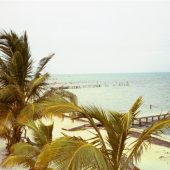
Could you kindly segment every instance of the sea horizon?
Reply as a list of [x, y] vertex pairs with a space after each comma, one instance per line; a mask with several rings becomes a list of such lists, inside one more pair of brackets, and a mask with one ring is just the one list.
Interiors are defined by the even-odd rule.
[[89, 75], [104, 74], [160, 74], [158, 73], [165, 74], [163, 73], [167, 74], [165, 73], [170, 73], [170, 71], [155, 71], [153, 72], [147, 71], [145, 72], [103, 72], [99, 73], [101, 72], [98, 72], [94, 73], [96, 72], [92, 73], [94, 72], [84, 73], [50, 73], [51, 76], [56, 75]]
[[[61, 84], [66, 85], [72, 84], [79, 85], [84, 83], [87, 84], [94, 84], [96, 83], [102, 86], [99, 88], [90, 88], [68, 89], [68, 90], [76, 94], [81, 105], [90, 105], [88, 104], [96, 105], [105, 109], [109, 109], [119, 111], [127, 111], [131, 105], [139, 96], [143, 96], [143, 104], [141, 108], [141, 115], [156, 114], [170, 111], [170, 72], [151, 72], [149, 73], [111, 73], [105, 74], [107, 73], [98, 74], [100, 73], [94, 74], [64, 74], [52, 75], [52, 82], [61, 82]], [[149, 108], [151, 104], [151, 109]]]

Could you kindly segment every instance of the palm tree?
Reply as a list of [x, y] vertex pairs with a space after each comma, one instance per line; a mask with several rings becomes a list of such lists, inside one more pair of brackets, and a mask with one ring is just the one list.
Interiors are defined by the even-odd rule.
[[[56, 162], [52, 161], [50, 161], [56, 159], [55, 156], [59, 156], [58, 157], [62, 162], [65, 158], [69, 159], [67, 158], [73, 159], [70, 156], [70, 152], [72, 156], [72, 154], [76, 153], [79, 148], [81, 152], [82, 151], [88, 151], [90, 157], [83, 158], [90, 161], [94, 158], [96, 159], [92, 164], [93, 168], [95, 166], [96, 168], [102, 166], [103, 170], [107, 168], [107, 165], [104, 163], [108, 161], [103, 157], [103, 156], [101, 152], [93, 146], [88, 144], [87, 142], [80, 138], [65, 136], [60, 138], [53, 141], [52, 142], [52, 138], [53, 124], [49, 125], [44, 125], [41, 120], [36, 122], [32, 120], [30, 120], [23, 124], [26, 126], [30, 131], [31, 129], [32, 138], [34, 139], [30, 140], [30, 137], [26, 136], [22, 137], [23, 141], [15, 144], [10, 148], [11, 154], [7, 157], [6, 157], [2, 163], [2, 167], [8, 167], [8, 168], [20, 165], [22, 165], [27, 168], [31, 170], [53, 170], [50, 163], [53, 162], [53, 167], [59, 169], [63, 169], [63, 167], [67, 167], [67, 163], [69, 163], [68, 161], [64, 162], [64, 163], [61, 167], [61, 164], [56, 164]], [[52, 152], [52, 147], [56, 147], [57, 145], [58, 149], [57, 151], [55, 148], [54, 152], [59, 152], [57, 153], [62, 155], [55, 155], [51, 154]], [[88, 164], [85, 165], [86, 169], [91, 166], [87, 161]], [[42, 167], [41, 165], [41, 161], [44, 159]], [[99, 163], [103, 160], [103, 163]], [[50, 152], [47, 150], [50, 149]], [[71, 147], [70, 149], [70, 145], [71, 143]], [[89, 149], [91, 150], [89, 153]], [[95, 162], [98, 161], [97, 163]]]
[[[6, 147], [8, 151], [13, 144], [20, 142], [22, 134], [24, 130], [24, 126], [18, 123], [18, 117], [23, 116], [23, 111], [25, 115], [25, 119], [28, 119], [33, 108], [31, 104], [36, 104], [38, 109], [38, 103], [52, 96], [57, 96], [61, 96], [67, 100], [71, 100], [76, 105], [76, 96], [71, 93], [66, 91], [53, 88], [49, 88], [47, 81], [50, 78], [48, 73], [41, 74], [46, 65], [51, 59], [55, 55], [53, 54], [48, 56], [41, 59], [38, 66], [36, 70], [33, 70], [33, 61], [31, 55], [26, 32], [20, 36], [11, 30], [9, 33], [5, 32], [0, 34], [0, 137], [7, 139], [7, 145]], [[59, 97], [56, 98], [52, 97], [48, 103], [53, 102]], [[38, 118], [41, 116], [37, 113], [33, 118]]]
[[[62, 102], [54, 103], [49, 107], [51, 109], [47, 110], [47, 114], [53, 108], [57, 113], [66, 113], [75, 111], [77, 117], [86, 119], [95, 132], [91, 132], [94, 136], [89, 139], [83, 139], [80, 137], [72, 137], [65, 135], [62, 137], [46, 144], [42, 148], [40, 152], [36, 155], [32, 169], [35, 170], [46, 170], [53, 162], [55, 169], [60, 170], [85, 170], [89, 169], [98, 170], [133, 170], [138, 168], [133, 163], [134, 161], [138, 162], [139, 161], [143, 151], [150, 143], [151, 135], [157, 132], [162, 131], [162, 129], [170, 127], [170, 120], [168, 119], [159, 120], [144, 130], [138, 138], [131, 145], [127, 141], [130, 136], [132, 123], [133, 121], [139, 113], [138, 109], [142, 103], [142, 99], [140, 96], [132, 106], [127, 113], [122, 113], [110, 111], [106, 111], [100, 108], [94, 106], [84, 107], [80, 107], [71, 103], [66, 101]], [[7, 166], [11, 165], [11, 159], [9, 156], [3, 165]], [[104, 136], [100, 129], [101, 125], [106, 132]], [[18, 152], [13, 151], [11, 156], [17, 156]], [[21, 160], [12, 161], [19, 164], [24, 162], [18, 161]], [[22, 155], [23, 160], [25, 156]]]
[[[33, 170], [38, 155], [40, 154], [41, 150], [44, 146], [52, 141], [52, 138], [53, 124], [49, 125], [46, 125], [41, 122], [43, 121], [36, 121], [30, 120], [23, 124], [29, 129], [32, 135], [32, 140], [27, 136], [22, 137], [22, 142], [17, 143], [11, 146], [13, 147], [10, 148], [11, 154], [3, 161], [2, 166], [5, 167], [11, 167], [16, 166], [20, 164], [30, 169], [31, 170]], [[52, 168], [46, 168], [46, 170], [52, 170]]]
[[[102, 169], [109, 170], [131, 170], [138, 169], [134, 164], [134, 160], [136, 163], [140, 160], [143, 150], [149, 146], [151, 138], [151, 135], [157, 132], [161, 132], [162, 130], [170, 127], [170, 119], [163, 119], [156, 122], [144, 130], [141, 134], [133, 143], [129, 144], [127, 141], [130, 137], [132, 124], [134, 119], [138, 116], [140, 110], [138, 110], [142, 103], [142, 99], [143, 98], [139, 97], [132, 106], [127, 113], [122, 113], [110, 111], [106, 111], [100, 108], [94, 107], [96, 106], [82, 107], [76, 106], [71, 103], [67, 102], [58, 104], [54, 106], [57, 112], [71, 112], [75, 111], [79, 118], [83, 118], [87, 120], [90, 126], [94, 129], [95, 133], [93, 131], [93, 137], [86, 140], [81, 138], [65, 136], [52, 142], [42, 149], [41, 153], [37, 158], [35, 165], [35, 169], [41, 170], [45, 167], [51, 162], [55, 162], [56, 166], [56, 169], [79, 170], [89, 169], [104, 170]], [[100, 129], [101, 125], [106, 133], [106, 135], [102, 134]], [[48, 153], [48, 158], [45, 157]]]

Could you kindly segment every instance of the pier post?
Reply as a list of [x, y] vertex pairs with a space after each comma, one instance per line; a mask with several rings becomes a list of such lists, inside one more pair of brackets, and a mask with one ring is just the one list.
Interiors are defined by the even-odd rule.
[[146, 117], [146, 122], [148, 125], [148, 117]]
[[139, 127], [143, 126], [142, 125], [141, 118], [139, 118]]

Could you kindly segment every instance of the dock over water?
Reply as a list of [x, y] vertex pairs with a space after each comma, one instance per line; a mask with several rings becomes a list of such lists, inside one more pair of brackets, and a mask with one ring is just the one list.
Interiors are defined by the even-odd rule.
[[[135, 119], [133, 123], [132, 128], [129, 135], [132, 137], [138, 138], [141, 135], [142, 131], [142, 129], [140, 132], [138, 128], [138, 131], [136, 131], [137, 127], [145, 126], [145, 127], [152, 124], [153, 123], [158, 120], [164, 119], [167, 118], [165, 119], [170, 119], [170, 113], [168, 112], [169, 113], [156, 115], [150, 116], [140, 117]], [[170, 147], [170, 141], [160, 137], [161, 136], [152, 135], [151, 138], [150, 142], [154, 144], [166, 147]], [[68, 129], [64, 129], [63, 127], [63, 130], [70, 131], [75, 131], [84, 129], [93, 128], [89, 125], [91, 124], [86, 124], [76, 127], [75, 127]], [[100, 128], [104, 128], [103, 127], [100, 123], [96, 123], [96, 126]], [[79, 119], [76, 121], [80, 121], [88, 123], [87, 122], [87, 121], [83, 119]], [[66, 117], [68, 117], [67, 114]], [[134, 126], [134, 130], [133, 128]]]
[[163, 119], [168, 118], [170, 119], [170, 113], [169, 112], [165, 114], [159, 114], [150, 116], [140, 117], [135, 119], [133, 123], [133, 126], [136, 127], [140, 127], [149, 125], [155, 122], [155, 121]]
[[[132, 124], [132, 127], [137, 128], [137, 127], [148, 126], [155, 122], [155, 121], [163, 119], [170, 119], [170, 114], [169, 112], [165, 114], [160, 114], [149, 116], [142, 117], [136, 118]], [[87, 128], [91, 128], [90, 124], [85, 124], [80, 126], [67, 129], [62, 128], [64, 129], [63, 130], [69, 131], [73, 131], [80, 130], [85, 128], [89, 129]], [[77, 118], [79, 119], [76, 119], [76, 121], [85, 122], [83, 123], [87, 123], [89, 122], [81, 118]], [[102, 125], [100, 123], [96, 123], [96, 126], [102, 128]], [[65, 117], [70, 118], [70, 116], [66, 115], [65, 114], [63, 118]]]
[[127, 81], [118, 82], [116, 81], [117, 82], [113, 81], [104, 82], [96, 81], [88, 82], [84, 81], [86, 82], [59, 82], [61, 83], [57, 82], [59, 83], [55, 82], [51, 83], [51, 85], [56, 86], [60, 89], [73, 89], [88, 88], [94, 88], [107, 87], [122, 86], [129, 86], [129, 82]]

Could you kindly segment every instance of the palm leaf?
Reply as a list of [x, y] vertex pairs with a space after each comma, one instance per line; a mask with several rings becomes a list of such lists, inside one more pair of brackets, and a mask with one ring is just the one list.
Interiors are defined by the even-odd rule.
[[[45, 146], [42, 151], [38, 157], [35, 165], [35, 169], [42, 169], [48, 166], [49, 163], [54, 162], [55, 162], [56, 168], [59, 169], [66, 169], [70, 170], [75, 169], [73, 170], [88, 169], [94, 169], [98, 170], [103, 169], [107, 170], [110, 167], [106, 159], [102, 153], [92, 145], [88, 143], [80, 138], [72, 137], [65, 136], [54, 141], [52, 143]], [[48, 157], [46, 156], [48, 153]]]
[[51, 96], [48, 98], [37, 103], [37, 107], [42, 110], [41, 111], [41, 113], [40, 111], [41, 116], [49, 116], [54, 115], [59, 116], [64, 113], [69, 113], [74, 112], [81, 111], [81, 108], [79, 106], [72, 104], [74, 103], [69, 102], [62, 97], [62, 96], [56, 94], [52, 96]]
[[11, 129], [11, 124], [14, 119], [14, 118], [11, 112], [8, 112], [0, 116], [0, 136], [6, 139], [8, 139], [9, 135], [10, 130], [11, 131], [10, 127]]
[[61, 89], [56, 89], [55, 92], [56, 94], [66, 99], [67, 100], [68, 100], [74, 104], [77, 105], [78, 104], [78, 100], [76, 95], [68, 91]]
[[40, 61], [39, 65], [35, 74], [35, 78], [37, 78], [41, 75], [41, 71], [45, 68], [46, 65], [51, 59], [55, 54], [54, 53], [52, 54], [47, 57], [42, 58]]
[[27, 157], [31, 157], [29, 158], [36, 156], [38, 153], [39, 155], [39, 149], [27, 143], [23, 143], [22, 142], [14, 144], [10, 149], [11, 151], [12, 156], [13, 155], [22, 155]]
[[43, 93], [45, 89], [45, 87], [47, 84], [46, 82], [49, 77], [49, 74], [47, 73], [34, 79], [28, 84], [30, 84], [28, 88], [27, 97], [27, 102], [30, 98], [31, 96], [33, 99], [38, 98], [40, 97], [40, 93]]
[[7, 71], [8, 75], [16, 79], [16, 81], [20, 86], [24, 86], [27, 81], [27, 79], [31, 77], [32, 62], [28, 44], [27, 41], [27, 36], [25, 32], [24, 36], [19, 36], [15, 33], [12, 30], [10, 33], [4, 32], [5, 33], [1, 33], [0, 40], [0, 49], [3, 54], [2, 58], [4, 63], [3, 68], [5, 68], [4, 66], [8, 66], [7, 67], [5, 70]]
[[46, 144], [52, 141], [52, 134], [53, 128], [53, 124], [49, 125], [46, 125], [44, 124], [40, 121], [34, 122], [36, 121], [30, 120], [25, 123], [22, 124], [28, 127], [28, 128], [32, 130], [32, 135], [34, 139], [34, 143], [40, 148], [44, 146]]
[[134, 145], [130, 151], [130, 153], [128, 157], [127, 161], [131, 159], [134, 159], [137, 163], [140, 160], [141, 156], [141, 155], [143, 152], [144, 148], [147, 149], [147, 146], [146, 141], [150, 142], [151, 140], [151, 136], [152, 134], [162, 132], [162, 130], [169, 128], [170, 128], [170, 119], [161, 119], [163, 120], [159, 120], [154, 123], [149, 127], [145, 129], [134, 143]]
[[30, 120], [34, 119], [36, 112], [36, 108], [35, 110], [36, 105], [34, 104], [29, 104], [25, 106], [20, 112], [17, 118], [17, 122], [21, 123], [25, 123], [29, 120]]
[[129, 112], [131, 112], [135, 118], [137, 116], [139, 112], [138, 109], [141, 107], [143, 98], [142, 97], [141, 95], [134, 103], [129, 110]]
[[10, 155], [12, 156], [8, 156], [2, 163], [1, 166], [4, 167], [11, 167], [11, 168], [15, 166], [21, 165], [21, 164], [25, 167], [33, 167], [35, 163], [35, 162], [32, 158], [28, 157], [24, 157], [21, 155]]

